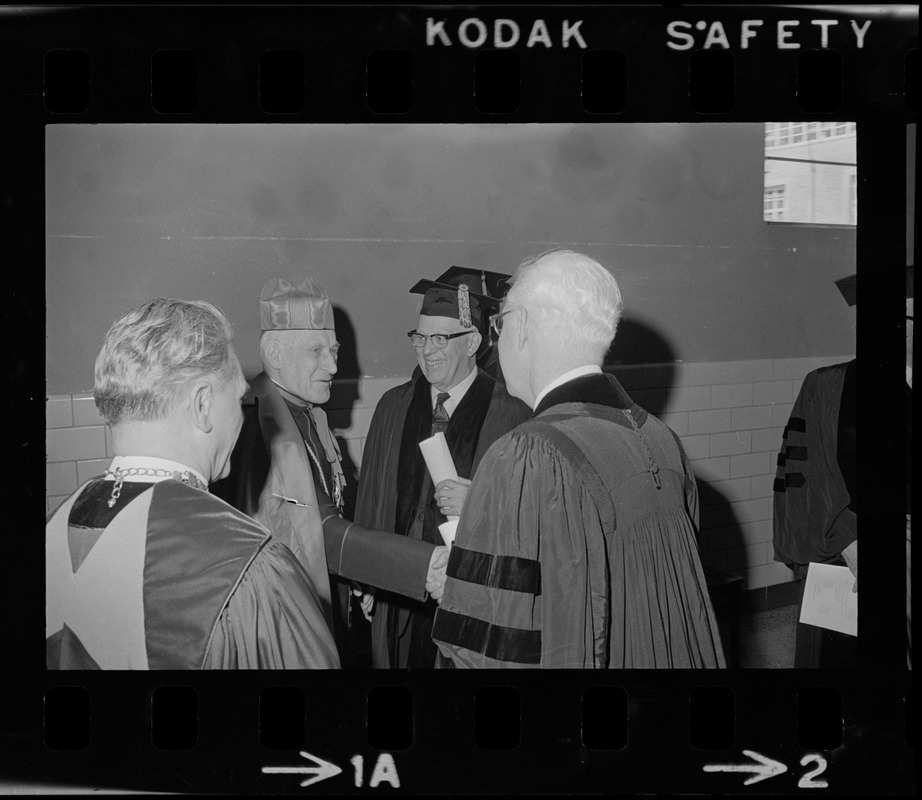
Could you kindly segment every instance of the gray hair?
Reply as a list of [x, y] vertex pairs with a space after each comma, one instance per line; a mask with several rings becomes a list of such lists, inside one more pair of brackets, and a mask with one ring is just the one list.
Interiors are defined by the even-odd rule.
[[128, 311], [114, 322], [105, 336], [95, 363], [94, 378], [94, 398], [98, 410], [110, 426], [127, 420], [148, 421], [164, 417], [170, 409], [181, 386], [191, 379], [216, 374], [227, 380], [232, 379], [237, 369], [237, 362], [232, 349], [232, 327], [223, 312], [207, 302], [156, 298]]
[[623, 301], [617, 282], [611, 273], [590, 257], [570, 250], [553, 249], [524, 261], [517, 269], [513, 277], [514, 284], [507, 294], [507, 304], [522, 305], [542, 325], [564, 329], [570, 340], [577, 346], [585, 346], [601, 361], [613, 341], [623, 309]]

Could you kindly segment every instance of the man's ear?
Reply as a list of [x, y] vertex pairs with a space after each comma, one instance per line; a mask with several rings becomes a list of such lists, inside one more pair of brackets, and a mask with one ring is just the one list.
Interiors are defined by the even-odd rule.
[[528, 336], [528, 318], [526, 309], [521, 306], [518, 312], [520, 317], [516, 332], [516, 343], [517, 349], [521, 351], [524, 347]]
[[265, 336], [260, 344], [261, 354], [264, 363], [276, 370], [280, 369], [281, 365], [281, 344], [277, 337], [273, 336]]
[[482, 339], [481, 334], [476, 330], [470, 335], [467, 350], [467, 355], [470, 357], [476, 354], [480, 346]]
[[191, 410], [193, 425], [204, 433], [210, 433], [213, 427], [212, 416], [214, 400], [214, 388], [209, 381], [197, 381], [193, 386], [191, 392]]

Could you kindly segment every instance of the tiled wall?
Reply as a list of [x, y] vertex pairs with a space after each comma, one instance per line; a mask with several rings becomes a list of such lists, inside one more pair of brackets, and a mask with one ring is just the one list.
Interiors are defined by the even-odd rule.
[[[665, 421], [682, 439], [699, 483], [701, 528], [699, 542], [703, 563], [743, 575], [749, 590], [790, 581], [792, 574], [784, 565], [772, 561], [772, 486], [782, 431], [805, 374], [818, 367], [847, 360], [852, 356], [807, 359], [787, 359], [710, 363], [650, 365], [611, 368], [639, 404]], [[110, 438], [89, 393], [50, 396], [47, 401], [46, 438], [46, 505], [49, 513], [82, 482], [102, 472], [112, 455]], [[384, 392], [406, 379], [339, 380], [326, 407], [330, 423], [343, 445], [347, 479], [357, 473], [369, 424], [376, 404]], [[354, 480], [346, 496], [354, 495]]]

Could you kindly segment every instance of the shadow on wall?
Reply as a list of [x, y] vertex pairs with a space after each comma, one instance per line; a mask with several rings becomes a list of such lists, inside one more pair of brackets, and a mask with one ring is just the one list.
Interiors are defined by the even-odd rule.
[[[661, 391], [644, 392], [644, 400], [640, 404], [646, 411], [660, 418], [671, 409], [671, 394], [675, 379], [677, 357], [672, 345], [650, 326], [635, 319], [623, 318], [619, 325], [615, 339], [605, 359], [606, 371], [618, 372], [618, 366], [632, 366], [655, 365], [657, 374], [656, 385]], [[723, 572], [746, 571], [746, 563], [726, 563], [725, 551], [744, 547], [747, 542], [744, 529], [733, 510], [732, 501], [712, 482], [696, 473], [699, 499], [699, 523], [698, 542], [702, 563]], [[639, 383], [626, 387], [629, 394], [643, 385]]]
[[[340, 349], [337, 365], [338, 369], [332, 390], [334, 394], [326, 406], [336, 410], [335, 424], [331, 419], [331, 428], [347, 429], [352, 426], [353, 410], [359, 402], [358, 379], [361, 375], [355, 329], [348, 314], [340, 307], [334, 305], [333, 310], [335, 328]], [[347, 519], [353, 519], [358, 479], [358, 468], [351, 457], [344, 438], [338, 435], [336, 438], [342, 455], [342, 466], [346, 479], [346, 487], [344, 495], [344, 514]]]

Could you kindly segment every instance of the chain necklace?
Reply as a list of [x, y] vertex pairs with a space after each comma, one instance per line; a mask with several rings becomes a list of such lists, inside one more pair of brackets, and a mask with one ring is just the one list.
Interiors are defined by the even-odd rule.
[[207, 491], [207, 487], [191, 470], [169, 470], [161, 468], [141, 468], [133, 467], [124, 469], [119, 467], [113, 471], [107, 469], [104, 473], [104, 477], [114, 477], [114, 487], [108, 502], [108, 507], [113, 508], [119, 498], [125, 478], [134, 475], [149, 475], [157, 477], [171, 478], [201, 491]]
[[321, 484], [327, 496], [331, 498], [338, 509], [342, 510], [343, 504], [343, 489], [339, 474], [334, 474], [333, 478], [334, 482], [333, 492], [331, 492], [327, 482], [318, 457], [314, 452], [307, 438], [301, 436], [306, 448], [316, 468], [317, 475], [320, 477]]

